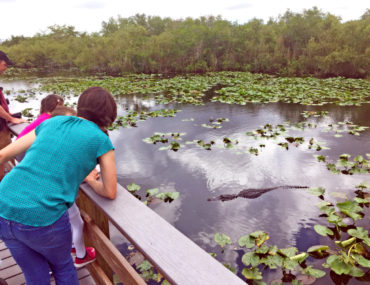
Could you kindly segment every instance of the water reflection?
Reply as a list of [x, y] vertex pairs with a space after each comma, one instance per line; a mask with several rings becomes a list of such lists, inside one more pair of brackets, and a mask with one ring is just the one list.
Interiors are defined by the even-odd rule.
[[[275, 103], [271, 104], [251, 104], [240, 106], [209, 102], [202, 106], [179, 105], [161, 106], [156, 105], [152, 97], [143, 98], [137, 95], [118, 98], [119, 114], [123, 115], [127, 110], [146, 111], [163, 108], [176, 108], [182, 110], [173, 118], [153, 118], [137, 124], [137, 128], [121, 128], [110, 135], [116, 150], [117, 169], [120, 183], [124, 185], [134, 182], [142, 186], [143, 191], [150, 188], [159, 187], [161, 192], [168, 191], [180, 191], [180, 198], [169, 204], [165, 203], [151, 206], [155, 211], [207, 251], [221, 253], [213, 240], [213, 235], [217, 232], [228, 234], [235, 243], [243, 235], [262, 229], [270, 234], [270, 243], [282, 247], [296, 246], [301, 250], [306, 250], [309, 246], [327, 242], [325, 238], [319, 237], [313, 230], [313, 225], [319, 222], [319, 209], [314, 206], [319, 200], [302, 189], [276, 189], [265, 193], [254, 199], [239, 198], [231, 201], [206, 201], [210, 198], [223, 194], [237, 194], [243, 189], [249, 188], [260, 189], [285, 185], [297, 185], [313, 187], [323, 187], [330, 191], [344, 192], [351, 195], [355, 186], [365, 180], [369, 180], [369, 175], [336, 175], [327, 170], [325, 164], [317, 162], [313, 155], [318, 154], [327, 156], [329, 160], [336, 161], [340, 154], [365, 155], [370, 150], [370, 130], [365, 130], [359, 137], [344, 133], [342, 138], [335, 138], [332, 131], [322, 132], [329, 124], [347, 120], [359, 125], [370, 126], [369, 116], [370, 106], [366, 105], [359, 107], [343, 107], [331, 105], [321, 106], [305, 106], [294, 104]], [[275, 140], [262, 141], [265, 145], [256, 156], [245, 153], [250, 146], [257, 146], [261, 142], [245, 135], [246, 132], [259, 128], [267, 123], [275, 125], [287, 122], [298, 122], [303, 120], [301, 113], [308, 110], [325, 110], [330, 112], [327, 118], [311, 118], [307, 121], [317, 125], [317, 128], [307, 128], [303, 130], [289, 130], [290, 135], [303, 136], [307, 142], [298, 146], [290, 145], [288, 151], [276, 144], [284, 140], [283, 136]], [[158, 151], [161, 145], [145, 144], [142, 139], [152, 136], [154, 132], [185, 132], [179, 151]], [[219, 260], [233, 264], [237, 259], [240, 267], [241, 253], [236, 250], [228, 250], [223, 254], [217, 255]], [[191, 141], [197, 139], [207, 141], [214, 140], [217, 144], [209, 151], [195, 145], [185, 145], [185, 141]], [[221, 129], [209, 129], [201, 126], [211, 119], [226, 117], [229, 122], [223, 122]], [[311, 138], [324, 143], [331, 149], [319, 151], [309, 150], [307, 141]], [[222, 142], [224, 137], [239, 140], [235, 149], [225, 149]], [[27, 106], [38, 103], [36, 98], [25, 105], [12, 100], [12, 111], [16, 112]], [[269, 278], [274, 279], [277, 275], [273, 271]], [[113, 234], [113, 240], [121, 240]], [[336, 201], [332, 196], [329, 200]]]

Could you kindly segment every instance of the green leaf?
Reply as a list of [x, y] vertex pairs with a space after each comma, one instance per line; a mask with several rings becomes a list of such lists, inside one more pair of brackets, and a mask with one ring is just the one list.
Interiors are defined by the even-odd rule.
[[250, 266], [255, 267], [259, 265], [260, 263], [260, 259], [258, 255], [253, 252], [246, 252], [242, 257], [242, 263], [247, 266], [252, 265]]
[[336, 213], [332, 213], [334, 214], [330, 214], [327, 218], [328, 222], [334, 224], [336, 224], [340, 226], [347, 226], [342, 222], [342, 218], [337, 215]]
[[152, 196], [158, 193], [159, 192], [159, 188], [152, 188], [147, 190], [146, 189], [146, 194], [147, 192], [148, 196]]
[[214, 236], [214, 238], [215, 242], [219, 244], [222, 247], [220, 248], [224, 248], [226, 244], [232, 244], [231, 238], [225, 234], [216, 233]]
[[337, 245], [344, 249], [352, 245], [356, 242], [356, 239], [357, 238], [353, 237], [346, 240], [342, 241], [335, 241], [336, 245]]
[[370, 268], [370, 260], [367, 259], [361, 255], [357, 254], [352, 254], [351, 256], [355, 259], [358, 264], [364, 267]]
[[149, 270], [153, 267], [149, 261], [145, 260], [141, 263], [141, 264], [137, 266], [137, 270], [138, 268], [141, 272]]
[[230, 264], [224, 263], [223, 264], [224, 266], [235, 274], [236, 274], [236, 268], [229, 265]]
[[353, 200], [358, 203], [361, 204], [366, 204], [370, 202], [369, 198], [367, 198], [368, 200], [356, 197], [353, 199]]
[[332, 230], [324, 226], [320, 225], [315, 225], [314, 228], [315, 231], [319, 234], [323, 236], [331, 235], [335, 235], [334, 234]]
[[131, 183], [128, 185], [127, 184], [127, 188], [130, 192], [134, 192], [137, 191], [141, 189], [141, 186], [138, 185], [133, 182]]
[[360, 184], [354, 187], [358, 188], [365, 189], [367, 188], [370, 188], [370, 183], [366, 181], [364, 181], [360, 183]]
[[351, 218], [355, 221], [362, 218], [362, 216], [357, 213], [362, 211], [362, 209], [358, 204], [357, 202], [351, 201], [349, 200], [341, 203], [337, 203], [337, 206], [340, 211], [345, 214]]
[[360, 277], [364, 276], [365, 273], [359, 268], [357, 267], [352, 267], [348, 275], [355, 277]]
[[259, 280], [253, 280], [253, 283], [251, 284], [256, 285], [268, 285], [264, 282]]
[[250, 234], [251, 237], [256, 239], [255, 242], [255, 243], [258, 247], [262, 245], [265, 241], [269, 239], [269, 238], [268, 234], [262, 231], [257, 231]]
[[344, 261], [340, 256], [336, 255], [332, 255], [328, 257], [326, 262], [335, 273], [339, 275], [344, 274], [349, 274], [352, 268], [352, 266]]
[[320, 155], [314, 155], [314, 156], [317, 160], [319, 162], [325, 162], [326, 160], [326, 158], [324, 156]]
[[239, 239], [238, 244], [243, 247], [250, 248], [254, 247], [255, 245], [255, 239], [253, 238], [249, 235], [245, 235], [243, 236]]
[[285, 258], [283, 261], [283, 268], [285, 268], [289, 270], [293, 270], [299, 265], [298, 261], [294, 260], [291, 260], [290, 258]]
[[306, 191], [311, 194], [316, 196], [320, 196], [324, 195], [325, 191], [325, 189], [321, 187], [317, 187], [319, 188], [311, 188]]
[[278, 252], [282, 254], [282, 255], [286, 257], [290, 257], [295, 256], [298, 251], [299, 250], [295, 247], [292, 247], [288, 248], [283, 248], [278, 250]]
[[269, 247], [265, 245], [262, 245], [262, 246], [256, 249], [255, 252], [259, 254], [265, 254], [269, 251]]
[[171, 202], [173, 200], [177, 199], [179, 196], [179, 192], [165, 192], [157, 194], [154, 196], [166, 202]]
[[302, 273], [303, 274], [311, 276], [316, 278], [320, 278], [324, 276], [326, 273], [324, 271], [312, 268], [312, 266], [309, 266], [307, 267], [303, 270], [301, 271]]
[[290, 259], [293, 260], [298, 261], [296, 262], [302, 263], [309, 255], [307, 253], [303, 252], [304, 253], [301, 253], [297, 255], [291, 256]]
[[363, 240], [364, 239], [368, 238], [369, 236], [368, 231], [363, 229], [362, 227], [356, 227], [356, 229], [350, 229], [346, 232], [350, 235], [354, 237], [356, 237]]
[[252, 280], [260, 280], [262, 279], [262, 275], [260, 271], [256, 268], [250, 268], [252, 269], [246, 268], [245, 267], [242, 271], [242, 275], [247, 279]]

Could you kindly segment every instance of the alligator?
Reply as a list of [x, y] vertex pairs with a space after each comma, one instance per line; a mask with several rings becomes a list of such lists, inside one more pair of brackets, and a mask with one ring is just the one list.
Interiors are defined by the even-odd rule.
[[259, 197], [263, 194], [277, 189], [306, 189], [310, 187], [306, 186], [302, 186], [286, 185], [282, 185], [284, 186], [279, 186], [267, 188], [263, 188], [257, 189], [252, 188], [244, 189], [237, 194], [223, 194], [216, 197], [206, 199], [208, 200], [206, 201], [223, 201], [221, 202], [232, 200], [240, 197], [250, 199], [254, 199]]

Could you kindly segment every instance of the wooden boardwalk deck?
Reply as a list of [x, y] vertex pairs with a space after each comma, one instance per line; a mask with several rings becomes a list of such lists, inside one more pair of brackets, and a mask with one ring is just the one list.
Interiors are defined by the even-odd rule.
[[[21, 285], [25, 284], [25, 279], [19, 266], [18, 266], [4, 243], [0, 239], [0, 278], [4, 279], [9, 285]], [[90, 276], [89, 271], [85, 268], [81, 268], [77, 271], [78, 273], [79, 281], [80, 285], [94, 285], [96, 284], [92, 277]], [[53, 277], [51, 280], [51, 284], [55, 284]]]

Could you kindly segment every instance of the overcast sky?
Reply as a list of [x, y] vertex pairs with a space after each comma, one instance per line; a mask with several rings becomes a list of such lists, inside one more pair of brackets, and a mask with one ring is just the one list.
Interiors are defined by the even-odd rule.
[[39, 32], [46, 31], [48, 26], [56, 25], [71, 25], [81, 32], [100, 32], [102, 21], [108, 21], [110, 17], [129, 17], [138, 13], [155, 16], [168, 17], [175, 19], [190, 17], [195, 18], [206, 15], [221, 15], [224, 19], [244, 23], [253, 18], [258, 18], [266, 21], [271, 17], [276, 18], [284, 13], [289, 9], [294, 12], [299, 12], [316, 6], [324, 12], [328, 12], [341, 17], [343, 21], [359, 19], [370, 6], [370, 1], [362, 0], [251, 0], [244, 1], [240, 0], [137, 0], [129, 1], [121, 0], [0, 0], [1, 21], [0, 36], [2, 40], [18, 35], [32, 36]]

